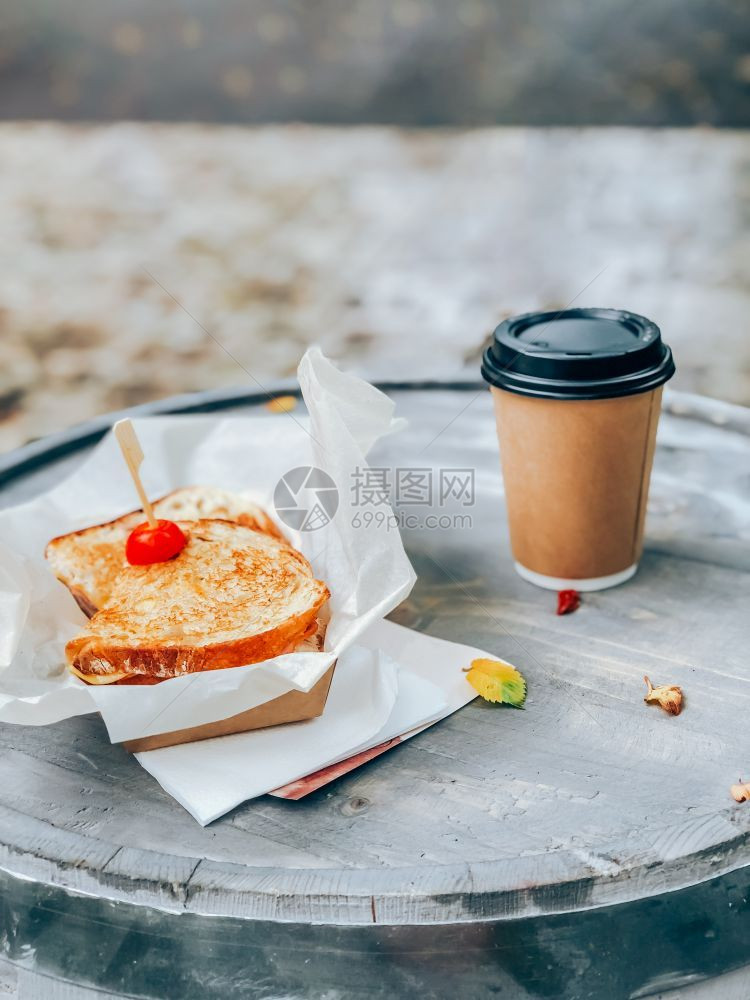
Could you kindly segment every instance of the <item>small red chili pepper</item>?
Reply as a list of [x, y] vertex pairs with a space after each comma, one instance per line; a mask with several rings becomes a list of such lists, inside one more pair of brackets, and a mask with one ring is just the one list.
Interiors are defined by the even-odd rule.
[[569, 614], [577, 610], [581, 603], [580, 594], [575, 590], [574, 589], [563, 590], [558, 593], [557, 615], [562, 615]]
[[153, 528], [146, 522], [137, 526], [128, 537], [126, 544], [126, 560], [132, 565], [145, 565], [167, 561], [177, 555], [187, 544], [188, 539], [177, 524], [169, 520], [159, 519]]

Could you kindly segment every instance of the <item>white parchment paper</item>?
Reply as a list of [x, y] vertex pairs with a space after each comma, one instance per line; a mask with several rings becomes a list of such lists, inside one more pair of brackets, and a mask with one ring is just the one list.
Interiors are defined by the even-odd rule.
[[[353, 526], [352, 484], [355, 471], [366, 467], [366, 453], [378, 439], [398, 428], [392, 401], [368, 383], [339, 371], [314, 347], [304, 355], [297, 372], [310, 419], [293, 413], [245, 417], [166, 416], [133, 421], [147, 458], [141, 469], [148, 494], [155, 498], [180, 486], [200, 484], [250, 492], [272, 514], [274, 486], [287, 471], [300, 466], [315, 466], [330, 474], [339, 491], [339, 510], [327, 526], [296, 534], [282, 524], [283, 530], [309, 559], [315, 572], [331, 589], [330, 618], [324, 652], [287, 654], [261, 664], [184, 676], [152, 686], [89, 687], [65, 671], [63, 646], [86, 621], [69, 593], [53, 576], [42, 555], [49, 538], [117, 516], [137, 506], [131, 482], [114, 438], [109, 434], [74, 473], [54, 489], [24, 505], [0, 513], [0, 721], [40, 725], [99, 709], [114, 742], [214, 721], [254, 707], [291, 690], [308, 691], [337, 657], [367, 628], [402, 602], [416, 580], [397, 531], [383, 529], [375, 522]], [[385, 701], [370, 699], [379, 722]]]
[[478, 657], [489, 657], [486, 651], [419, 633], [383, 619], [370, 626], [342, 656], [323, 716], [313, 720], [136, 754], [140, 764], [203, 825], [211, 822], [240, 803], [398, 736], [402, 741], [466, 705], [477, 696], [462, 670]]

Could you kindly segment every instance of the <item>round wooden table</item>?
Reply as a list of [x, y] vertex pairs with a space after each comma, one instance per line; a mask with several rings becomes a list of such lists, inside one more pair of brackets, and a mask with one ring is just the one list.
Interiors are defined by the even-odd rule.
[[[656, 458], [644, 560], [634, 581], [588, 597], [578, 612], [561, 618], [554, 615], [555, 597], [517, 578], [508, 551], [496, 441], [488, 395], [479, 385], [389, 385], [410, 428], [382, 444], [370, 460], [378, 467], [475, 468], [476, 495], [471, 524], [454, 530], [407, 529], [404, 539], [420, 580], [393, 618], [411, 627], [492, 650], [522, 668], [530, 687], [524, 712], [477, 702], [357, 771], [296, 803], [263, 796], [203, 829], [119, 746], [111, 746], [98, 716], [79, 717], [47, 728], [0, 726], [0, 864], [5, 976], [21, 997], [278, 998], [631, 998], [658, 995], [718, 976], [742, 977], [750, 934], [750, 804], [734, 804], [728, 790], [740, 775], [750, 777], [750, 411], [696, 397], [668, 395]], [[3, 505], [15, 504], [47, 487], [80, 463], [111, 417], [4, 457], [0, 465]], [[252, 411], [265, 397], [227, 393], [171, 400], [138, 412]], [[686, 710], [676, 719], [644, 703], [644, 676], [685, 689]]]

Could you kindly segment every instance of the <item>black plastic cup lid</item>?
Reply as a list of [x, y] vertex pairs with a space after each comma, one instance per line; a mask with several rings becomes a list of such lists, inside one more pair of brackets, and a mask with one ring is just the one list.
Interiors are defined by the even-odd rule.
[[643, 316], [615, 309], [582, 308], [551, 312], [523, 314], [504, 321], [495, 330], [492, 343], [484, 352], [481, 375], [492, 385], [521, 395], [555, 399], [594, 399], [618, 397], [648, 391], [666, 382], [676, 372], [671, 350], [662, 340], [658, 326]]

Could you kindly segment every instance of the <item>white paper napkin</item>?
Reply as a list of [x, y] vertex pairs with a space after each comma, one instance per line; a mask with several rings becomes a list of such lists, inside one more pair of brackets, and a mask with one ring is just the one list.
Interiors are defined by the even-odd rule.
[[199, 823], [205, 825], [247, 799], [252, 798], [338, 758], [350, 747], [380, 731], [392, 711], [398, 689], [397, 667], [384, 653], [356, 646], [345, 651], [337, 665], [324, 714], [316, 719], [135, 754], [142, 766], [158, 780], [162, 787], [189, 811]]
[[384, 620], [369, 628], [342, 657], [334, 677], [324, 715], [311, 721], [166, 748], [135, 755], [145, 769], [204, 826], [246, 800], [268, 792], [400, 735], [414, 736], [415, 732], [459, 709], [477, 696], [462, 671], [473, 659], [490, 655], [476, 648], [428, 636]]

